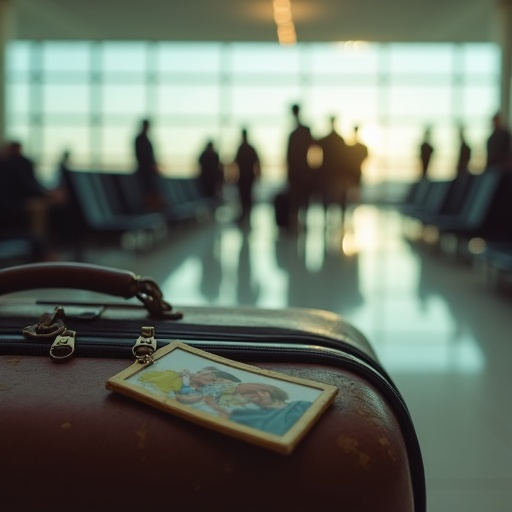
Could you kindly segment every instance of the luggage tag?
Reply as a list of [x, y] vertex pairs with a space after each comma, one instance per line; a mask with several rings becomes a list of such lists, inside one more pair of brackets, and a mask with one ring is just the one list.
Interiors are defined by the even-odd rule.
[[335, 386], [295, 377], [241, 363], [197, 349], [179, 341], [175, 341], [157, 350], [153, 327], [144, 327], [132, 350], [136, 360], [130, 367], [107, 380], [106, 388], [197, 424], [238, 439], [284, 454], [290, 454], [332, 403], [338, 391]]

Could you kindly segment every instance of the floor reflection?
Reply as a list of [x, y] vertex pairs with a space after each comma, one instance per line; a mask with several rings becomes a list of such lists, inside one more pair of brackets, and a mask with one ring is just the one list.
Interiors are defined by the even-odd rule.
[[173, 303], [184, 305], [244, 305], [268, 308], [301, 307], [329, 310], [340, 315], [360, 329], [368, 337], [382, 361], [389, 370], [439, 372], [447, 371], [480, 372], [485, 364], [485, 352], [479, 343], [482, 326], [480, 317], [470, 313], [478, 307], [476, 294], [463, 294], [464, 289], [476, 284], [468, 281], [467, 270], [440, 264], [438, 259], [406, 241], [401, 234], [401, 220], [397, 213], [370, 206], [360, 206], [350, 211], [343, 229], [336, 211], [326, 211], [316, 204], [307, 213], [307, 229], [297, 235], [281, 231], [274, 226], [272, 206], [263, 203], [254, 210], [251, 227], [238, 225], [228, 220], [178, 232], [173, 246], [129, 261], [127, 266], [138, 273], [151, 275], [161, 284], [164, 294]]

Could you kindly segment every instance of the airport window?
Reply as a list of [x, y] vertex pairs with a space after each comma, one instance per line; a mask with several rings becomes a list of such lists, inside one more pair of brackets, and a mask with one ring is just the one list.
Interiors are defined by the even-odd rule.
[[42, 86], [42, 109], [48, 116], [61, 115], [67, 115], [68, 118], [77, 117], [84, 119], [90, 111], [90, 99], [89, 88], [87, 84], [82, 84], [62, 85], [59, 83], [51, 83], [45, 82]]
[[136, 75], [143, 76], [147, 68], [147, 45], [143, 43], [121, 42], [115, 42], [102, 45], [102, 60], [101, 64], [103, 73], [107, 76], [111, 74], [122, 73], [126, 73], [130, 75]]
[[147, 111], [146, 94], [146, 88], [140, 84], [134, 85], [129, 81], [121, 86], [107, 82], [101, 85], [101, 92], [102, 114], [108, 117], [118, 117], [120, 121], [144, 116]]
[[432, 86], [416, 85], [415, 87], [407, 86], [391, 85], [389, 92], [389, 98], [388, 113], [390, 117], [397, 118], [419, 119], [421, 123], [435, 124], [453, 118], [451, 88], [439, 86]]
[[352, 80], [351, 75], [359, 75], [366, 79], [370, 79], [378, 73], [380, 65], [379, 55], [380, 57], [379, 45], [342, 43], [336, 43], [334, 44], [317, 44], [311, 45], [309, 52], [309, 56], [311, 63], [311, 72], [314, 77], [319, 75], [323, 77], [330, 75], [348, 77]]
[[454, 51], [455, 45], [449, 44], [436, 44], [438, 43], [426, 44], [411, 43], [407, 44], [389, 44], [389, 70], [390, 74], [409, 74], [420, 75], [425, 74], [444, 75], [451, 75], [454, 64]]
[[57, 157], [65, 149], [71, 151], [73, 164], [81, 168], [132, 170], [134, 165], [132, 142], [141, 117], [153, 119], [153, 137], [162, 169], [171, 174], [189, 174], [197, 172], [197, 157], [208, 138], [213, 139], [225, 161], [230, 160], [239, 142], [240, 127], [248, 126], [261, 155], [267, 180], [284, 179], [285, 143], [292, 124], [289, 107], [296, 101], [303, 105], [303, 120], [311, 125], [314, 136], [323, 136], [328, 130], [327, 116], [337, 115], [341, 133], [350, 141], [354, 123], [361, 126], [360, 134], [371, 150], [364, 172], [365, 182], [416, 179], [418, 171], [417, 153], [423, 127], [431, 124], [436, 152], [432, 164], [436, 176], [447, 177], [453, 172], [457, 125], [463, 123], [473, 151], [473, 165], [477, 171], [482, 161], [491, 118], [499, 102], [499, 71], [500, 53], [497, 45], [488, 43], [418, 44], [381, 43], [299, 44], [288, 48], [273, 44], [226, 43], [13, 41], [7, 48], [7, 136], [22, 140], [43, 175], [51, 179]]
[[170, 74], [172, 76], [175, 74], [203, 74], [220, 73], [223, 63], [223, 45], [218, 43], [155, 43], [154, 51], [156, 52], [156, 67], [162, 75]]
[[478, 76], [490, 82], [499, 74], [500, 64], [500, 57], [501, 53], [495, 45], [489, 44], [472, 44], [468, 43], [463, 45], [462, 66], [462, 72], [469, 76]]
[[229, 48], [228, 57], [232, 74], [235, 78], [239, 75], [254, 74], [261, 74], [274, 76], [284, 74], [294, 77], [300, 75], [303, 54], [299, 46], [285, 47], [270, 43], [250, 44], [235, 44]]
[[180, 85], [159, 85], [157, 88], [157, 109], [158, 115], [163, 115], [167, 114], [184, 116], [189, 115], [193, 116], [208, 115], [218, 115], [220, 104], [220, 88], [217, 84], [212, 85], [204, 84], [199, 81], [197, 82]]
[[319, 84], [312, 87], [309, 97], [310, 104], [309, 111], [314, 112], [317, 120], [321, 125], [325, 125], [325, 120], [334, 114], [338, 119], [340, 124], [338, 128], [345, 133], [352, 128], [352, 124], [361, 123], [367, 124], [375, 121], [379, 113], [378, 90], [377, 84], [370, 84], [362, 86], [355, 86], [351, 84], [346, 84], [343, 88], [333, 85], [323, 85]]
[[240, 122], [252, 124], [252, 121], [264, 116], [271, 116], [275, 118], [277, 113], [286, 118], [288, 111], [288, 105], [290, 101], [290, 93], [300, 94], [298, 87], [289, 88], [267, 83], [268, 84], [255, 86], [243, 85], [234, 86], [230, 95], [230, 100], [229, 114], [231, 119], [236, 122]]
[[44, 70], [47, 78], [51, 78], [55, 73], [59, 76], [69, 76], [78, 75], [83, 78], [91, 69], [91, 63], [90, 44], [86, 42], [72, 42], [64, 44], [57, 42], [43, 44], [42, 67]]

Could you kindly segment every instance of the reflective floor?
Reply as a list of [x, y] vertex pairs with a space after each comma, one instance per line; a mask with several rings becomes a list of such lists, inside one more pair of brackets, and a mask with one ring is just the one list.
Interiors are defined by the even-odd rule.
[[341, 315], [365, 333], [408, 403], [422, 446], [427, 477], [429, 512], [510, 512], [512, 508], [512, 398], [510, 366], [512, 362], [512, 297], [502, 296], [489, 287], [483, 275], [471, 266], [459, 265], [424, 247], [416, 247], [403, 239], [401, 218], [395, 211], [360, 205], [354, 212], [343, 237], [336, 212], [332, 212], [325, 223], [322, 209], [312, 207], [307, 216], [307, 230], [297, 235], [279, 233], [273, 222], [273, 213], [270, 205], [262, 204], [253, 212], [251, 229], [243, 229], [228, 220], [178, 230], [166, 246], [136, 258], [128, 252], [94, 256], [96, 262], [126, 268], [141, 274], [153, 276], [161, 285], [167, 299], [174, 305], [252, 305], [271, 308], [296, 306], [326, 309]]

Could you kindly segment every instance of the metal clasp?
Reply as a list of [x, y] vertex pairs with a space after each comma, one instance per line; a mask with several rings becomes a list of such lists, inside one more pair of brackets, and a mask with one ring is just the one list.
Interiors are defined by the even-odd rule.
[[53, 360], [57, 362], [61, 362], [71, 358], [74, 352], [75, 348], [75, 343], [76, 331], [66, 330], [61, 334], [57, 336], [51, 346], [50, 351], [50, 356]]
[[164, 318], [172, 320], [178, 320], [184, 317], [181, 312], [173, 312], [172, 306], [164, 300], [162, 292], [156, 283], [151, 278], [140, 278], [137, 284], [138, 290], [136, 294], [136, 297], [143, 302], [150, 315], [157, 318]]
[[65, 316], [64, 310], [61, 306], [57, 306], [52, 313], [46, 313], [41, 316], [37, 324], [31, 325], [24, 328], [22, 332], [24, 337], [28, 339], [39, 339], [48, 340], [53, 339], [57, 336], [62, 334], [66, 329], [64, 322]]
[[157, 349], [157, 342], [154, 337], [155, 333], [154, 327], [149, 326], [145, 326], [141, 328], [141, 335], [136, 341], [132, 348], [132, 352], [137, 360], [140, 364], [149, 364], [153, 362], [153, 354]]

